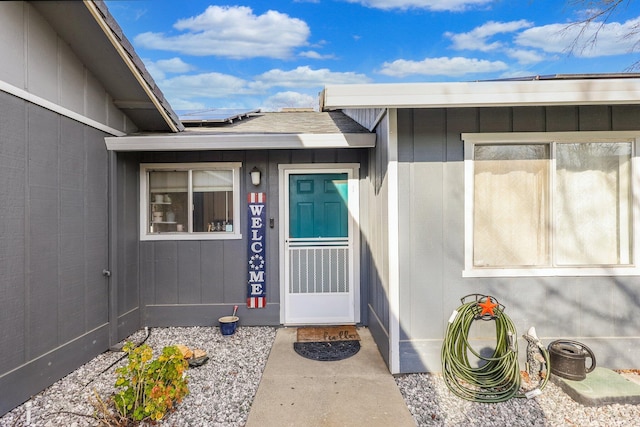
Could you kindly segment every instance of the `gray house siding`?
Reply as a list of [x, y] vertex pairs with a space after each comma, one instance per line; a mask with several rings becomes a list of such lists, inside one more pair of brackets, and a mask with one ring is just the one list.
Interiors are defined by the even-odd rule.
[[111, 197], [112, 203], [111, 209], [112, 215], [112, 240], [114, 244], [112, 248], [112, 300], [117, 301], [113, 308], [112, 318], [117, 318], [117, 324], [111, 326], [116, 342], [125, 338], [141, 327], [142, 321], [139, 266], [140, 262], [139, 239], [139, 230], [137, 224], [139, 217], [139, 207], [138, 190], [139, 180], [138, 155], [129, 153], [113, 153], [112, 166], [115, 170], [112, 175], [114, 193]]
[[[140, 163], [187, 162], [241, 162], [240, 224], [243, 238], [238, 240], [177, 241], [139, 241], [139, 219], [138, 208], [129, 210], [137, 213], [123, 218], [121, 237], [133, 249], [133, 235], [139, 248], [138, 272], [132, 262], [131, 271], [121, 286], [133, 290], [142, 289], [142, 325], [151, 327], [178, 326], [215, 326], [219, 317], [232, 314], [234, 304], [239, 306], [238, 314], [243, 325], [276, 325], [280, 323], [279, 221], [279, 164], [308, 163], [360, 163], [362, 188], [367, 184], [367, 150], [345, 150], [327, 149], [322, 150], [282, 150], [179, 152], [154, 152], [135, 155], [118, 154], [120, 180], [126, 181], [127, 185], [119, 185], [118, 200], [120, 204], [135, 191], [138, 199], [138, 186], [134, 183], [133, 170], [138, 175]], [[267, 192], [267, 217], [275, 220], [274, 228], [267, 228], [267, 307], [262, 309], [247, 309], [246, 266], [247, 246], [246, 201], [248, 192]], [[255, 165], [264, 173], [259, 187], [251, 185], [248, 173]], [[361, 249], [361, 265], [368, 265], [367, 252]], [[366, 300], [363, 296], [361, 312], [366, 314]], [[368, 274], [362, 273], [360, 283], [367, 283]], [[364, 188], [361, 192], [361, 205], [367, 194]], [[129, 199], [127, 206], [134, 202]]]
[[[6, 60], [0, 68], [0, 253], [0, 405], [0, 416], [108, 348], [118, 334], [111, 329], [110, 306], [115, 308], [117, 291], [102, 274], [103, 269], [109, 269], [114, 253], [109, 246], [109, 227], [115, 224], [109, 216], [109, 155], [104, 144], [105, 133], [95, 128], [133, 131], [137, 127], [115, 106], [110, 95], [48, 22], [32, 4], [24, 2], [0, 2], [0, 50]], [[139, 319], [131, 324], [139, 327]]]
[[102, 275], [102, 269], [108, 267], [107, 201], [108, 173], [108, 159], [103, 140], [105, 134], [0, 91], [0, 192], [2, 225], [0, 229], [0, 390], [0, 413], [4, 413], [106, 349], [109, 343], [108, 316], [108, 282]]
[[460, 305], [460, 298], [473, 293], [495, 296], [501, 302], [521, 334], [533, 325], [545, 343], [558, 338], [574, 338], [585, 342], [596, 353], [599, 365], [614, 368], [635, 367], [640, 346], [638, 335], [640, 328], [640, 291], [636, 277], [575, 277], [463, 278], [464, 260], [464, 186], [463, 145], [459, 135], [464, 132], [640, 130], [640, 108], [633, 106], [568, 106], [561, 107], [481, 108], [455, 109], [412, 109], [398, 110], [398, 137], [400, 213], [400, 344], [400, 372], [440, 371], [440, 350], [448, 318], [453, 310]]
[[361, 220], [361, 227], [363, 251], [362, 276], [367, 278], [363, 285], [367, 294], [362, 296], [366, 306], [362, 313], [366, 313], [369, 328], [382, 356], [386, 363], [390, 364], [390, 318], [389, 283], [389, 224], [388, 217], [389, 195], [389, 185], [387, 171], [389, 156], [389, 119], [385, 111], [378, 109], [356, 110], [344, 110], [345, 114], [364, 126], [370, 128], [375, 128], [376, 136], [376, 148], [368, 150], [368, 161], [365, 199], [360, 212], [366, 213]]
[[127, 116], [114, 105], [113, 100], [100, 83], [78, 58], [64, 40], [60, 38], [39, 12], [28, 2], [6, 1], [0, 3], [0, 50], [6, 60], [0, 68], [0, 81], [27, 92], [68, 110], [118, 130], [130, 132], [136, 131], [136, 127]]

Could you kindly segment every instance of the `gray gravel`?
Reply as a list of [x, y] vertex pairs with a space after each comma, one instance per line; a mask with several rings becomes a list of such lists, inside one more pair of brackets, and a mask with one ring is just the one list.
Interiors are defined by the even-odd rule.
[[599, 407], [587, 407], [577, 403], [552, 382], [548, 382], [541, 395], [532, 399], [520, 398], [513, 398], [505, 402], [497, 403], [478, 403], [466, 401], [455, 396], [450, 392], [440, 374], [413, 374], [396, 377], [396, 381], [411, 413], [418, 426], [577, 426], [581, 427], [592, 426], [640, 426], [640, 405], [607, 405]]
[[[178, 407], [177, 411], [168, 415], [159, 426], [220, 427], [244, 426], [277, 330], [271, 327], [239, 327], [233, 336], [222, 336], [216, 327], [190, 327], [186, 328], [153, 328], [147, 342], [157, 353], [166, 345], [184, 344], [193, 349], [198, 348], [206, 351], [211, 358], [204, 366], [188, 370], [190, 393]], [[504, 403], [486, 404], [469, 402], [456, 397], [450, 392], [439, 374], [411, 374], [396, 377], [396, 381], [417, 426], [640, 426], [640, 405], [608, 405], [600, 407], [586, 407], [574, 401], [552, 382], [548, 383], [541, 396], [531, 399], [512, 399]], [[115, 391], [115, 368], [126, 363], [126, 359], [104, 373], [100, 373], [124, 354], [108, 352], [98, 356], [29, 401], [31, 422], [26, 424], [27, 408], [24, 404], [0, 418], [0, 426], [73, 427], [96, 426], [96, 421], [90, 417], [94, 409], [89, 401], [94, 389], [103, 399]], [[128, 339], [139, 343], [144, 337], [144, 331], [139, 331]]]
[[[232, 336], [222, 336], [217, 327], [190, 327], [186, 328], [153, 328], [146, 343], [153, 348], [156, 357], [165, 345], [183, 344], [192, 349], [202, 349], [210, 356], [209, 361], [202, 367], [188, 369], [188, 384], [190, 392], [174, 412], [167, 415], [161, 425], [176, 427], [217, 426], [244, 426], [275, 336], [276, 329], [272, 327], [239, 327]], [[126, 358], [104, 373], [100, 373], [124, 354], [108, 352], [98, 356], [30, 400], [27, 404], [31, 404], [31, 422], [27, 423], [27, 405], [22, 405], [0, 418], [0, 426], [69, 427], [96, 426], [97, 422], [92, 418], [93, 408], [89, 401], [94, 389], [103, 399], [113, 393], [116, 376], [115, 369], [126, 364]], [[141, 330], [127, 339], [139, 343], [144, 337], [145, 333]]]

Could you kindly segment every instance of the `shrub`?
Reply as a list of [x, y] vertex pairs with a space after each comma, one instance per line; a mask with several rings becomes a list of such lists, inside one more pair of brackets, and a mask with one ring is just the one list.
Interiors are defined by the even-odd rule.
[[128, 364], [115, 370], [118, 375], [115, 386], [121, 390], [112, 397], [118, 413], [123, 417], [137, 422], [147, 420], [158, 421], [188, 394], [187, 380], [185, 374], [188, 364], [179, 349], [175, 346], [169, 346], [164, 348], [161, 355], [157, 359], [152, 360], [153, 355], [152, 350], [148, 345], [144, 344], [138, 347], [129, 342], [124, 346], [123, 350], [128, 353]]

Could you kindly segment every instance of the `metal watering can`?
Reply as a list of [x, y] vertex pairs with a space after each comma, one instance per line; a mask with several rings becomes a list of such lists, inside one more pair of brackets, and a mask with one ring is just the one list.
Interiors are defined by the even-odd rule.
[[[551, 373], [570, 380], [580, 381], [586, 379], [586, 374], [592, 372], [596, 366], [596, 359], [592, 351], [585, 345], [579, 342], [570, 340], [556, 340], [549, 344], [548, 349], [550, 357]], [[591, 358], [591, 364], [589, 368], [586, 367], [586, 359]]]

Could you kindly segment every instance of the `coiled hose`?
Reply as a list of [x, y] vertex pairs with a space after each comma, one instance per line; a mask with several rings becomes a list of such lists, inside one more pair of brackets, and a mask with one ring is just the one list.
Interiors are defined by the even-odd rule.
[[[519, 393], [521, 379], [518, 362], [517, 336], [514, 324], [504, 312], [504, 306], [498, 303], [489, 310], [490, 314], [480, 310], [480, 303], [486, 304], [487, 300], [492, 303], [491, 297], [479, 295], [468, 295], [462, 299], [462, 304], [453, 314], [448, 324], [441, 352], [444, 380], [450, 390], [457, 396], [470, 401], [491, 403], [502, 402], [515, 397], [525, 397], [524, 393]], [[490, 357], [483, 356], [474, 350], [468, 342], [468, 335], [473, 321], [480, 320], [494, 320], [496, 328], [496, 348]], [[471, 367], [469, 360], [469, 352], [480, 360], [479, 367]], [[548, 374], [538, 388], [541, 389], [547, 384]], [[469, 296], [476, 296], [476, 301], [464, 302]], [[549, 367], [548, 353], [543, 353]]]

